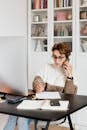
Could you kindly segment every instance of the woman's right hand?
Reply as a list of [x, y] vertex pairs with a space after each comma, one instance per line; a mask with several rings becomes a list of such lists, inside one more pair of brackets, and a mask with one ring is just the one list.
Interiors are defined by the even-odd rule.
[[39, 84], [35, 86], [34, 85], [34, 89], [36, 93], [40, 93], [40, 92], [44, 91], [44, 87], [40, 84]]
[[33, 84], [33, 90], [37, 93], [44, 91], [45, 87], [45, 83], [41, 77], [40, 76], [36, 76], [34, 79]]

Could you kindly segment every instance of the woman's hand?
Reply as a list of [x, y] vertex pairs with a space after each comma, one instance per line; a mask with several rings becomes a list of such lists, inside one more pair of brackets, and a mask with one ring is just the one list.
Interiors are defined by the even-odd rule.
[[72, 77], [72, 65], [68, 62], [70, 61], [65, 61], [63, 65], [64, 71], [66, 76], [68, 77]]
[[38, 93], [44, 91], [45, 87], [45, 83], [41, 77], [40, 76], [36, 76], [34, 79], [33, 84], [33, 88], [36, 93]]
[[39, 84], [35, 86], [34, 89], [36, 92], [36, 93], [40, 93], [40, 92], [44, 91], [44, 87], [40, 84]]

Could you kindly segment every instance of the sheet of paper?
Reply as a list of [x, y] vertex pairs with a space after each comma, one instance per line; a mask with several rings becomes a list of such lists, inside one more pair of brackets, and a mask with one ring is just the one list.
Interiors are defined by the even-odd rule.
[[[46, 100], [41, 108], [42, 109], [47, 110], [60, 111], [67, 111], [68, 109], [69, 101], [60, 101], [59, 100], [60, 106], [51, 106], [50, 104], [50, 100]], [[61, 103], [63, 102], [63, 104]]]
[[28, 108], [28, 110], [32, 109], [30, 110], [35, 109], [40, 109], [43, 104], [44, 101], [42, 100], [24, 100], [23, 102], [22, 100], [22, 104], [21, 102], [17, 107], [17, 109], [23, 109], [27, 110]]
[[36, 98], [39, 99], [61, 99], [59, 92], [43, 92], [39, 93], [36, 93]]

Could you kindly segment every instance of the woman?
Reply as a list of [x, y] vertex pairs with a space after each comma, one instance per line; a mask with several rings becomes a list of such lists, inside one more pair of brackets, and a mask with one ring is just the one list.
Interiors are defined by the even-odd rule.
[[[47, 91], [56, 91], [72, 94], [76, 94], [77, 90], [77, 88], [73, 83], [72, 69], [72, 65], [69, 62], [69, 58], [71, 51], [71, 49], [67, 43], [61, 43], [57, 44], [53, 44], [55, 45], [52, 47], [52, 57], [54, 62], [52, 63], [54, 64], [49, 64], [45, 65], [45, 67], [39, 71], [34, 79], [33, 83], [33, 87], [34, 91], [40, 93], [38, 92]], [[18, 130], [29, 130], [29, 124], [31, 120], [32, 119], [28, 119], [14, 116], [10, 116], [4, 130], [14, 130], [14, 129], [16, 125], [16, 121], [18, 125]]]
[[41, 92], [45, 90], [48, 91], [57, 91], [66, 93], [75, 94], [77, 92], [77, 88], [73, 83], [72, 69], [72, 65], [69, 62], [69, 58], [71, 51], [71, 49], [69, 45], [67, 44], [69, 43], [60, 43], [58, 44], [54, 44], [54, 46], [52, 48], [52, 56], [54, 63], [52, 64], [48, 64], [38, 73], [33, 82], [33, 88], [35, 91], [36, 92]]

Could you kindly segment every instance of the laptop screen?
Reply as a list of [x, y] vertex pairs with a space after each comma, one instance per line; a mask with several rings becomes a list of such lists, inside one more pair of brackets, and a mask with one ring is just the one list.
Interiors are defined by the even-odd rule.
[[19, 95], [28, 96], [28, 89], [27, 85], [23, 86], [19, 86], [21, 87], [17, 86], [9, 85], [3, 82], [0, 82], [0, 92], [3, 93], [11, 94], [15, 95]]

